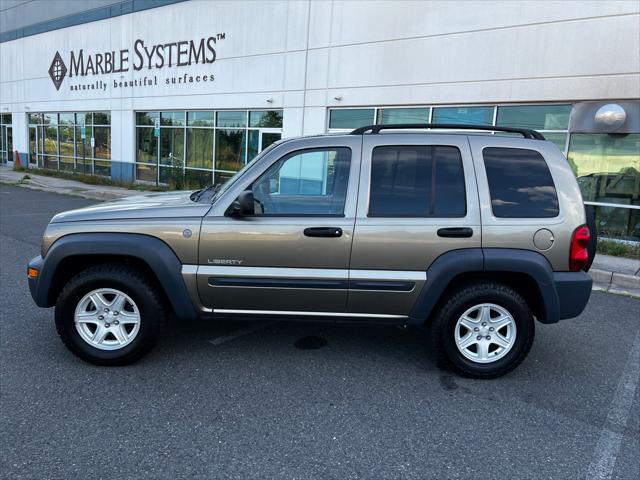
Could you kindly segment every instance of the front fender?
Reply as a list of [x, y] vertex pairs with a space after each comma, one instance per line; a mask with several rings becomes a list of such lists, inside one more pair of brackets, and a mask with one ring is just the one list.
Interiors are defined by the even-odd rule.
[[52, 307], [56, 300], [52, 294], [54, 282], [62, 261], [68, 257], [99, 255], [113, 256], [115, 260], [123, 256], [136, 258], [146, 263], [152, 270], [178, 318], [183, 319], [194, 319], [198, 316], [191, 301], [181, 273], [182, 265], [175, 253], [167, 244], [157, 238], [141, 234], [117, 233], [79, 233], [62, 236], [49, 248], [44, 259], [37, 257], [30, 262], [30, 266], [36, 266], [39, 272], [37, 280], [29, 279], [29, 285], [32, 296], [37, 305], [43, 307]]

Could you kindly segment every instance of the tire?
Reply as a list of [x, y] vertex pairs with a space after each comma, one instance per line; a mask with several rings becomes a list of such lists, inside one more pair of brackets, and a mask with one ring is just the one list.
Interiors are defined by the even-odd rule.
[[[138, 360], [148, 353], [157, 343], [166, 315], [163, 299], [158, 290], [148, 278], [130, 266], [117, 264], [102, 264], [90, 268], [75, 276], [62, 290], [57, 300], [55, 310], [55, 322], [58, 333], [66, 347], [78, 357], [92, 364], [106, 366], [118, 366], [130, 364]], [[81, 321], [76, 325], [76, 314]], [[98, 324], [103, 328], [98, 335]], [[105, 306], [109, 313], [103, 313]], [[113, 298], [112, 305], [107, 303]], [[114, 309], [107, 308], [114, 305]]]
[[583, 271], [588, 272], [594, 260], [596, 254], [597, 244], [597, 227], [595, 217], [595, 207], [590, 205], [585, 205], [586, 223], [590, 233], [590, 240], [589, 244], [587, 248], [588, 254], [588, 260], [587, 264], [583, 267]]
[[[523, 297], [515, 290], [501, 283], [487, 281], [465, 285], [454, 291], [438, 310], [434, 319], [432, 333], [440, 359], [458, 373], [466, 377], [486, 379], [499, 377], [512, 371], [525, 359], [531, 348], [535, 334], [535, 328], [533, 314]], [[482, 312], [488, 312], [490, 319], [483, 327]], [[472, 343], [468, 348], [459, 348], [458, 343], [464, 344], [465, 340]], [[509, 345], [509, 347], [499, 346], [494, 341]], [[460, 322], [471, 325], [473, 329], [463, 326]], [[496, 325], [495, 329], [489, 332], [490, 325]], [[503, 327], [498, 326], [506, 322], [510, 322]], [[481, 338], [482, 345], [476, 339]], [[472, 332], [472, 337], [466, 336]]]

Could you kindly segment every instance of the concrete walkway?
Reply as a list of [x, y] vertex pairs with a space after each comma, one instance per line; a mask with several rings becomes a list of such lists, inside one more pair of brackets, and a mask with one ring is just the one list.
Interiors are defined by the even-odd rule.
[[[85, 198], [102, 201], [118, 199], [128, 196], [143, 194], [143, 191], [103, 185], [95, 185], [83, 183], [83, 182], [39, 175], [28, 172], [18, 172], [6, 167], [0, 167], [0, 183], [12, 184], [27, 188], [52, 192], [62, 194], [78, 196]], [[29, 179], [25, 179], [25, 175], [28, 175]]]
[[[73, 195], [101, 201], [117, 199], [132, 195], [140, 195], [146, 192], [117, 187], [98, 185], [91, 185], [76, 181], [44, 176], [28, 173], [29, 179], [23, 180], [27, 172], [16, 172], [9, 168], [0, 167], [0, 183], [6, 183], [18, 185], [22, 187], [53, 192], [61, 194]], [[640, 260], [635, 260], [598, 254], [594, 260], [590, 273], [594, 281], [594, 289], [633, 296], [640, 297]]]

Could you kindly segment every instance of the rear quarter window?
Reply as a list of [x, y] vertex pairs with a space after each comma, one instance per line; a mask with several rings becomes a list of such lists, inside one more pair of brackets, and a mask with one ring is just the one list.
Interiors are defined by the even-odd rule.
[[490, 191], [492, 209], [494, 216], [502, 218], [549, 218], [558, 216], [559, 212], [557, 193], [552, 177], [546, 162], [542, 155], [537, 151], [528, 149], [495, 147], [488, 147], [483, 150], [483, 158]]

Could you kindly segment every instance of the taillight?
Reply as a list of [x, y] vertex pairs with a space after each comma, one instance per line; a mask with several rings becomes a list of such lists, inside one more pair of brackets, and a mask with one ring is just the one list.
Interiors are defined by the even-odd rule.
[[570, 248], [569, 267], [570, 271], [580, 271], [588, 262], [589, 256], [587, 248], [588, 248], [590, 241], [590, 234], [588, 226], [584, 225], [575, 229], [572, 235]]

